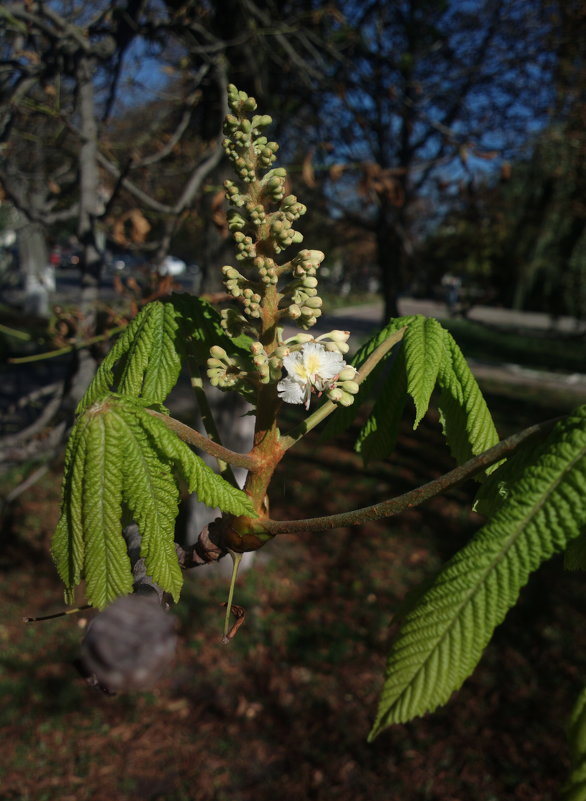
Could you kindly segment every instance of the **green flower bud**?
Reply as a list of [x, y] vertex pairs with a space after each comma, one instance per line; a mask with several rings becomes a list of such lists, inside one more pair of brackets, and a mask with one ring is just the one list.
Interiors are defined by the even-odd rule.
[[357, 372], [353, 366], [349, 365], [342, 369], [343, 370], [339, 373], [338, 380], [341, 381], [350, 381], [354, 379]]
[[347, 380], [342, 382], [341, 386], [344, 391], [352, 395], [358, 394], [359, 387], [358, 383], [352, 380]]
[[227, 359], [227, 352], [220, 346], [215, 345], [210, 348], [210, 355], [215, 358], [222, 360]]
[[344, 394], [342, 390], [338, 388], [333, 388], [327, 393], [327, 397], [333, 402], [337, 403], [340, 402]]
[[305, 305], [312, 309], [317, 309], [321, 307], [323, 303], [322, 299], [316, 295], [312, 297], [307, 297], [305, 301]]
[[306, 344], [314, 339], [313, 335], [304, 333], [300, 333], [286, 340], [286, 344]]
[[338, 402], [344, 407], [348, 407], [353, 404], [354, 400], [354, 399], [353, 395], [344, 392], [342, 396]]
[[[315, 319], [322, 315], [321, 309], [317, 308], [313, 308], [306, 305], [301, 306], [301, 314], [307, 317], [311, 317]], [[310, 300], [312, 299], [307, 299]]]

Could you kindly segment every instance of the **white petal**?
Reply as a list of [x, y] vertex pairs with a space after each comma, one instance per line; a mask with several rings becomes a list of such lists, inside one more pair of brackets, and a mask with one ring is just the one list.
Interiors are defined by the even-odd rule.
[[286, 377], [277, 384], [278, 395], [285, 402], [293, 404], [299, 404], [304, 401], [306, 385], [296, 381], [288, 377]]
[[324, 349], [320, 359], [319, 377], [323, 379], [330, 379], [338, 375], [345, 365], [344, 360], [340, 353], [327, 351]]
[[293, 351], [284, 357], [283, 361], [283, 365], [289, 374], [294, 374], [296, 371], [296, 369], [302, 361], [303, 357], [301, 351]]

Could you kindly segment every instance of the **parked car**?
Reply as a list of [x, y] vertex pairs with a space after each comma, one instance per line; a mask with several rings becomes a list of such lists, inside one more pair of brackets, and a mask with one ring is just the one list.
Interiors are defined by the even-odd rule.
[[157, 272], [162, 276], [176, 276], [183, 275], [186, 271], [187, 267], [186, 262], [173, 256], [167, 255], [157, 268]]
[[124, 273], [132, 273], [138, 270], [146, 264], [145, 256], [140, 253], [132, 251], [118, 251], [120, 252], [111, 253], [108, 258], [106, 264], [108, 271], [115, 274]]

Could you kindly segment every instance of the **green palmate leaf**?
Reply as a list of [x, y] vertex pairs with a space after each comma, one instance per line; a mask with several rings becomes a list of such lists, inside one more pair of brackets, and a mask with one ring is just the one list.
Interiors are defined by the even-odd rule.
[[102, 363], [78, 407], [77, 413], [85, 411], [98, 399], [113, 391], [129, 397], [142, 398], [151, 404], [162, 403], [178, 379], [183, 359], [189, 356], [199, 365], [203, 365], [208, 357], [211, 344], [219, 344], [229, 352], [247, 349], [247, 337], [242, 337], [237, 340], [231, 340], [220, 327], [219, 316], [213, 307], [204, 300], [190, 296], [176, 294], [166, 299], [154, 301], [146, 305], [120, 336]]
[[66, 599], [69, 604], [72, 600], [73, 588], [80, 582], [83, 569], [84, 546], [83, 537], [83, 505], [82, 494], [86, 444], [85, 434], [89, 419], [83, 418], [74, 426], [68, 441], [66, 452], [62, 494], [63, 498], [61, 514], [52, 542], [51, 551], [60, 576], [66, 588]]
[[183, 580], [174, 545], [175, 520], [178, 512], [179, 493], [169, 462], [161, 459], [152, 447], [148, 433], [141, 424], [141, 417], [131, 408], [121, 403], [111, 410], [110, 415], [124, 445], [124, 456], [122, 482], [122, 497], [130, 513], [137, 524], [141, 535], [141, 555], [145, 560], [146, 573], [178, 602]]
[[60, 576], [65, 584], [67, 601], [71, 602], [74, 588], [82, 578], [86, 579], [86, 596], [92, 605], [101, 608], [119, 595], [132, 590], [132, 574], [124, 540], [121, 534], [121, 452], [122, 442], [100, 409], [87, 412], [76, 424], [69, 440], [66, 459], [61, 515], [53, 538], [51, 550]]
[[71, 598], [73, 588], [85, 577], [87, 598], [92, 605], [101, 608], [118, 596], [132, 591], [133, 578], [121, 524], [123, 508], [128, 510], [138, 525], [141, 536], [141, 555], [145, 560], [146, 571], [161, 588], [178, 600], [182, 584], [182, 576], [174, 546], [175, 519], [178, 511], [179, 491], [174, 475], [177, 469], [204, 503], [234, 514], [256, 515], [249, 496], [217, 475], [158, 418], [149, 413], [146, 400], [110, 395], [96, 401], [80, 418], [73, 431], [68, 448], [63, 493], [62, 513], [52, 542], [52, 552], [60, 575], [65, 584], [67, 597]]
[[444, 434], [453, 455], [459, 464], [463, 463], [473, 456], [483, 452], [498, 442], [499, 438], [493, 421], [483, 396], [473, 375], [460, 349], [450, 334], [445, 331], [447, 356], [443, 361], [437, 376], [440, 389], [440, 396], [438, 404]]
[[217, 345], [223, 347], [228, 353], [232, 354], [238, 351], [250, 355], [249, 346], [252, 341], [250, 337], [243, 334], [236, 338], [230, 338], [222, 328], [220, 322], [220, 316], [214, 307], [207, 301], [185, 294], [173, 294], [169, 301], [173, 304], [177, 317], [180, 335], [179, 352], [184, 356], [191, 355], [199, 365], [204, 365], [209, 357], [210, 346]]
[[561, 792], [560, 801], [586, 801], [586, 687], [580, 693], [571, 715], [568, 736], [570, 746], [571, 768], [568, 780]]
[[369, 417], [361, 430], [355, 446], [356, 450], [362, 454], [365, 463], [388, 456], [395, 448], [400, 423], [406, 401], [407, 381], [404, 348], [400, 346]]
[[473, 508], [475, 512], [489, 518], [495, 514], [509, 496], [511, 487], [516, 481], [525, 468], [534, 461], [536, 452], [541, 443], [534, 440], [528, 440], [515, 453], [500, 465], [496, 465], [491, 473], [480, 486], [475, 497]]
[[91, 605], [102, 608], [117, 597], [131, 592], [133, 584], [132, 573], [125, 542], [122, 536], [122, 484], [123, 442], [108, 416], [104, 414], [91, 415], [86, 431], [86, 443], [82, 493], [84, 552], [84, 573], [86, 580], [86, 595]]
[[404, 343], [407, 378], [407, 389], [414, 401], [416, 412], [413, 428], [416, 429], [428, 409], [431, 395], [435, 386], [438, 373], [445, 359], [445, 342], [447, 334], [438, 321], [432, 318], [417, 316], [408, 326], [403, 339]]
[[218, 507], [223, 511], [238, 515], [257, 516], [250, 498], [246, 493], [230, 484], [217, 474], [166, 426], [163, 421], [143, 411], [141, 415], [141, 425], [151, 434], [153, 441], [166, 460], [175, 465], [187, 483], [190, 491], [195, 492], [201, 502], [211, 507]]
[[586, 407], [582, 407], [566, 420], [558, 424], [516, 483], [510, 487], [509, 496], [494, 517], [446, 566], [408, 614], [391, 651], [377, 717], [370, 738], [374, 738], [386, 725], [405, 721], [429, 711], [444, 703], [474, 669], [495, 628], [503, 619], [532, 572], [555, 552], [562, 550], [580, 533], [586, 523]]
[[[381, 374], [386, 369], [387, 361], [394, 349], [392, 349], [383, 359], [360, 386], [360, 390], [355, 401], [351, 406], [338, 408], [335, 414], [330, 417], [322, 433], [322, 440], [329, 439], [345, 431], [354, 421], [363, 403], [377, 393]], [[416, 320], [416, 316], [407, 316], [394, 319], [362, 345], [351, 360], [351, 364], [359, 371], [360, 367], [374, 351], [377, 347], [402, 328]]]
[[87, 409], [99, 398], [114, 390], [132, 397], [143, 397], [152, 402], [162, 402], [175, 384], [181, 368], [181, 363], [176, 343], [178, 327], [176, 310], [171, 302], [155, 301], [146, 305], [135, 319], [131, 321], [102, 363], [78, 407], [78, 414]]

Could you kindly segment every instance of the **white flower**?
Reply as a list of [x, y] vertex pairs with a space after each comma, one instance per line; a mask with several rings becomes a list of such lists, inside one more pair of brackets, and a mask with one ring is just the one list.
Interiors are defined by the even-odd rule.
[[314, 342], [309, 342], [304, 345], [302, 349], [288, 354], [283, 360], [283, 366], [287, 371], [288, 375], [278, 383], [277, 388], [280, 398], [286, 402], [294, 404], [304, 403], [308, 410], [312, 390], [320, 393], [332, 387], [339, 373], [346, 365], [340, 353], [327, 351], [322, 345]]

